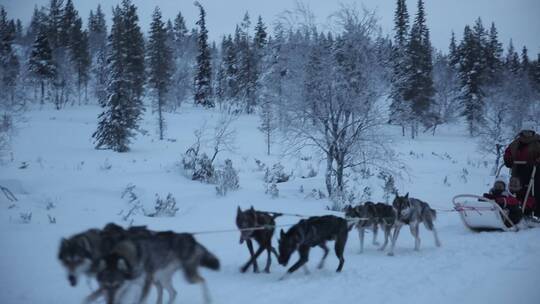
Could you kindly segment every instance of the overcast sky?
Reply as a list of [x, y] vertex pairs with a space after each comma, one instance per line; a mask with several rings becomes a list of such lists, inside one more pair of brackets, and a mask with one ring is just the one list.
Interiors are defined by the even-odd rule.
[[[481, 17], [487, 28], [492, 21], [496, 23], [501, 40], [506, 46], [511, 37], [517, 49], [521, 49], [525, 44], [528, 48], [530, 56], [535, 57], [540, 51], [540, 0], [425, 0], [426, 4], [427, 20], [431, 33], [432, 43], [437, 49], [447, 50], [451, 30], [455, 31], [459, 39], [466, 24], [472, 24], [477, 17]], [[246, 10], [254, 21], [257, 15], [262, 15], [266, 24], [272, 24], [282, 11], [295, 8], [295, 1], [291, 0], [199, 0], [207, 10], [207, 22], [210, 38], [217, 40], [225, 33], [233, 33], [236, 24], [241, 21]], [[326, 26], [328, 16], [339, 8], [340, 3], [348, 4], [353, 3], [376, 11], [380, 19], [380, 24], [384, 32], [390, 34], [393, 26], [393, 14], [395, 7], [395, 0], [346, 0], [342, 1], [322, 0], [305, 0], [301, 2], [308, 4], [315, 15], [319, 24]], [[199, 13], [191, 0], [132, 0], [139, 7], [139, 14], [143, 31], [148, 29], [153, 9], [156, 5], [160, 7], [165, 18], [172, 18], [181, 10], [189, 27], [193, 27]], [[0, 4], [5, 5], [10, 18], [20, 18], [25, 24], [29, 22], [34, 5], [46, 5], [50, 0], [0, 0]], [[86, 24], [89, 11], [101, 3], [109, 19], [111, 12], [111, 7], [122, 0], [74, 0], [75, 5]], [[408, 9], [412, 19], [416, 10], [416, 0], [407, 0]]]

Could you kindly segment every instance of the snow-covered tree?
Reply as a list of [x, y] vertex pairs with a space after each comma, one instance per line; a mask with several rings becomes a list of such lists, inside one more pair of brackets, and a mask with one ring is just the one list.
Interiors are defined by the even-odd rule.
[[432, 74], [433, 67], [432, 64], [432, 47], [430, 42], [429, 31], [427, 27], [423, 0], [418, 0], [418, 7], [414, 22], [411, 28], [409, 42], [408, 40], [407, 54], [409, 66], [408, 65], [409, 72], [407, 76], [403, 97], [410, 105], [412, 112], [411, 123], [412, 121], [411, 134], [413, 138], [418, 135], [418, 124], [422, 123], [426, 125], [432, 124], [429, 117], [433, 115], [430, 111], [432, 105], [434, 92]]
[[141, 68], [144, 70], [143, 62], [144, 58], [142, 42], [142, 34], [137, 24], [136, 8], [129, 0], [124, 0], [121, 7], [117, 6], [113, 11], [113, 23], [108, 40], [109, 50], [107, 59], [108, 85], [106, 92], [107, 97], [102, 106], [105, 110], [99, 116], [98, 129], [93, 135], [97, 148], [111, 149], [118, 152], [128, 152], [131, 138], [135, 135], [134, 131], [138, 128], [138, 122], [144, 109], [141, 99], [142, 91], [142, 77], [139, 73]]
[[391, 123], [402, 126], [402, 135], [405, 136], [405, 127], [409, 123], [411, 116], [411, 108], [410, 104], [406, 102], [404, 95], [405, 93], [407, 80], [409, 79], [409, 59], [407, 55], [407, 49], [409, 42], [409, 17], [405, 0], [397, 0], [396, 10], [394, 16], [394, 42], [391, 59], [392, 65], [391, 88], [390, 95], [391, 101], [390, 110], [390, 119]]
[[8, 99], [11, 103], [15, 103], [15, 92], [19, 76], [20, 62], [12, 46], [16, 37], [16, 33], [7, 17], [7, 13], [4, 7], [0, 6], [0, 99], [4, 102], [8, 102]]
[[199, 27], [198, 37], [197, 38], [198, 44], [197, 67], [194, 80], [195, 87], [194, 98], [195, 104], [201, 105], [208, 108], [211, 108], [215, 106], [213, 99], [211, 78], [212, 74], [211, 59], [210, 48], [208, 44], [208, 31], [206, 27], [206, 13], [203, 7], [199, 2], [195, 2], [195, 5], [199, 8], [200, 14], [199, 19], [196, 23]]
[[28, 63], [28, 68], [30, 73], [39, 85], [41, 94], [40, 97], [41, 104], [43, 104], [45, 99], [46, 87], [53, 81], [56, 76], [56, 65], [53, 59], [51, 47], [50, 47], [47, 34], [44, 28], [38, 33], [38, 34], [32, 48]]
[[163, 112], [165, 107], [167, 94], [171, 83], [172, 67], [172, 52], [167, 41], [167, 33], [164, 24], [161, 19], [161, 11], [156, 7], [153, 14], [153, 19], [151, 25], [147, 50], [147, 61], [149, 78], [148, 82], [155, 96], [154, 109], [158, 115], [159, 138], [162, 140], [164, 135], [165, 123]]

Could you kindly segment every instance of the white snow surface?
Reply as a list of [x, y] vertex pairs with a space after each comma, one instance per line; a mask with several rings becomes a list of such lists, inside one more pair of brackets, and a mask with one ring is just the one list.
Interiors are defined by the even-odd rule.
[[[141, 126], [150, 132], [146, 135], [137, 135], [128, 154], [94, 149], [91, 138], [100, 109], [96, 106], [80, 106], [57, 111], [49, 108], [31, 110], [21, 124], [13, 143], [13, 156], [0, 165], [0, 184], [11, 188], [19, 200], [14, 205], [0, 194], [0, 304], [48, 303], [79, 303], [92, 291], [84, 279], [74, 288], [70, 287], [57, 257], [60, 239], [84, 230], [114, 222], [127, 226], [119, 213], [127, 208], [127, 201], [119, 197], [128, 183], [134, 184], [145, 208], [151, 212], [156, 193], [164, 198], [170, 191], [176, 199], [179, 210], [174, 218], [153, 218], [140, 215], [134, 216], [134, 225], [148, 225], [151, 229], [189, 232], [235, 228], [236, 206], [310, 215], [328, 214], [329, 201], [309, 198], [305, 195], [314, 188], [324, 190], [323, 163], [314, 154], [311, 160], [320, 173], [316, 177], [303, 180], [297, 172], [290, 182], [278, 185], [280, 196], [274, 200], [264, 193], [263, 173], [256, 170], [255, 157], [270, 165], [280, 160], [287, 170], [301, 171], [306, 164], [294, 157], [280, 156], [278, 143], [274, 147], [275, 155], [266, 156], [263, 135], [257, 130], [258, 116], [242, 116], [233, 124], [237, 131], [236, 151], [220, 154], [219, 159], [231, 158], [240, 175], [240, 189], [223, 197], [216, 196], [214, 186], [189, 180], [181, 172], [179, 164], [182, 154], [194, 141], [193, 131], [207, 121], [210, 135], [219, 110], [206, 110], [185, 106], [177, 113], [167, 115], [167, 138], [177, 141], [159, 141], [156, 136], [155, 117], [147, 112]], [[540, 303], [540, 228], [516, 232], [471, 232], [464, 227], [456, 213], [439, 211], [436, 224], [443, 247], [435, 247], [433, 237], [423, 226], [420, 231], [422, 242], [420, 252], [413, 251], [414, 243], [408, 229], [402, 230], [393, 258], [370, 244], [371, 235], [367, 235], [365, 252], [360, 255], [357, 231], [350, 232], [345, 253], [345, 265], [342, 273], [336, 273], [337, 259], [331, 251], [324, 270], [315, 269], [322, 252], [317, 248], [312, 249], [308, 265], [312, 274], [306, 275], [301, 269], [286, 280], [278, 280], [286, 270], [273, 259], [271, 274], [239, 273], [239, 267], [249, 259], [246, 247], [239, 244], [239, 233], [203, 234], [195, 237], [219, 258], [222, 266], [219, 272], [203, 269], [214, 303], [439, 303]], [[476, 151], [477, 145], [460, 125], [441, 128], [436, 136], [424, 134], [417, 140], [400, 137], [400, 130], [389, 127], [387, 131], [408, 167], [410, 175], [398, 181], [399, 190], [429, 202], [436, 210], [450, 209], [453, 195], [464, 193], [480, 194], [488, 189], [493, 180], [488, 162]], [[200, 286], [188, 285], [179, 273], [173, 282], [179, 293], [176, 303], [204, 303]], [[357, 179], [355, 187], [361, 191], [367, 184], [373, 188], [373, 201], [382, 201], [381, 188], [375, 177], [368, 180]], [[285, 216], [277, 219], [278, 224], [294, 224], [299, 218]], [[31, 223], [22, 223], [20, 213], [32, 212]], [[264, 267], [266, 254], [259, 259], [259, 267]], [[156, 294], [153, 289], [148, 303], [154, 303]], [[49, 224], [48, 215], [57, 219], [55, 224]], [[20, 170], [21, 162], [26, 162], [28, 167]], [[466, 178], [462, 178], [464, 168], [469, 172]], [[278, 230], [273, 239], [277, 247]], [[295, 253], [289, 265], [298, 258]], [[298, 192], [301, 185], [306, 193]], [[449, 185], [443, 184], [446, 175]]]

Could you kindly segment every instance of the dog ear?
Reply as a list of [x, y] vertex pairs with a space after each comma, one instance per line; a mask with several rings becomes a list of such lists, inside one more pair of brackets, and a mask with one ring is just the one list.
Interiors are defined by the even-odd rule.
[[255, 210], [253, 206], [254, 205], [251, 205], [250, 210], [250, 211], [254, 212]]
[[280, 238], [284, 238], [285, 234], [284, 230], [282, 228], [280, 231]]
[[404, 197], [406, 198], [409, 198], [409, 194], [408, 191]]
[[242, 212], [242, 211], [240, 207], [241, 206], [237, 206], [237, 214], [243, 213]]

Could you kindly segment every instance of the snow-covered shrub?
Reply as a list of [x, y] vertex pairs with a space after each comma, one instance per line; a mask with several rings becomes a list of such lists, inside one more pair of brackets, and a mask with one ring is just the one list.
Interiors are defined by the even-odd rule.
[[270, 195], [270, 197], [274, 199], [279, 197], [279, 190], [276, 183], [270, 183], [272, 184], [268, 184], [267, 189], [265, 193], [269, 195]]
[[194, 170], [196, 165], [198, 153], [198, 148], [194, 147], [190, 147], [185, 153], [182, 159], [183, 169], [187, 171], [190, 170]]
[[122, 215], [122, 220], [128, 222], [133, 223], [133, 216], [140, 214], [144, 214], [144, 210], [139, 198], [136, 192], [136, 186], [130, 182], [125, 188], [121, 194], [121, 198], [127, 200], [128, 206], [127, 212], [121, 211], [119, 215]]
[[309, 164], [308, 165], [308, 169], [307, 167], [308, 172], [302, 176], [300, 177], [303, 178], [310, 178], [315, 177], [317, 176], [317, 172], [311, 163]]
[[395, 181], [393, 176], [389, 173], [382, 171], [381, 171], [377, 177], [383, 181], [383, 187], [382, 185], [383, 193], [383, 199], [384, 199], [386, 203], [388, 203], [391, 197], [397, 192], [397, 188], [395, 186]]
[[109, 170], [112, 168], [112, 163], [111, 165], [108, 158], [106, 158], [104, 162], [100, 167], [100, 169], [104, 171]]
[[372, 191], [370, 187], [369, 186], [365, 186], [367, 187], [364, 187], [362, 194], [360, 197], [360, 201], [371, 201], [372, 195]]
[[284, 166], [280, 163], [278, 162], [272, 166], [272, 170], [267, 168], [265, 175], [265, 179], [264, 179], [266, 183], [280, 183], [287, 182], [290, 178], [292, 174], [292, 173], [288, 174], [283, 170], [285, 170]]
[[337, 212], [344, 210], [345, 206], [349, 204], [349, 203], [346, 197], [347, 193], [342, 192], [338, 191], [335, 191], [330, 197], [331, 205], [327, 206], [327, 209], [333, 211], [339, 211]]
[[257, 170], [262, 172], [263, 171], [266, 169], [266, 164], [261, 161], [262, 160], [256, 159], [255, 158], [255, 162], [257, 166]]
[[448, 180], [448, 176], [445, 176], [444, 181], [443, 179], [443, 184], [446, 186], [450, 187], [451, 185], [449, 181]]
[[227, 192], [237, 190], [239, 187], [239, 180], [238, 173], [233, 167], [231, 159], [227, 159], [223, 168], [215, 171], [216, 191], [219, 196], [226, 196]]
[[158, 194], [156, 194], [155, 211], [154, 213], [148, 215], [148, 216], [153, 217], [174, 217], [179, 208], [176, 207], [176, 201], [174, 197], [173, 197], [171, 193], [169, 193], [165, 199], [160, 198]]
[[21, 223], [26, 224], [30, 223], [32, 219], [32, 212], [22, 212], [24, 213], [20, 213], [20, 217]]
[[305, 197], [305, 199], [316, 199], [318, 200], [326, 198], [326, 194], [322, 191], [319, 189], [317, 189], [313, 188]]
[[212, 162], [206, 154], [207, 153], [202, 153], [199, 158], [196, 159], [195, 166], [192, 176], [192, 180], [197, 180], [202, 182], [211, 183], [215, 180], [213, 180], [215, 174], [214, 165], [213, 167]]

